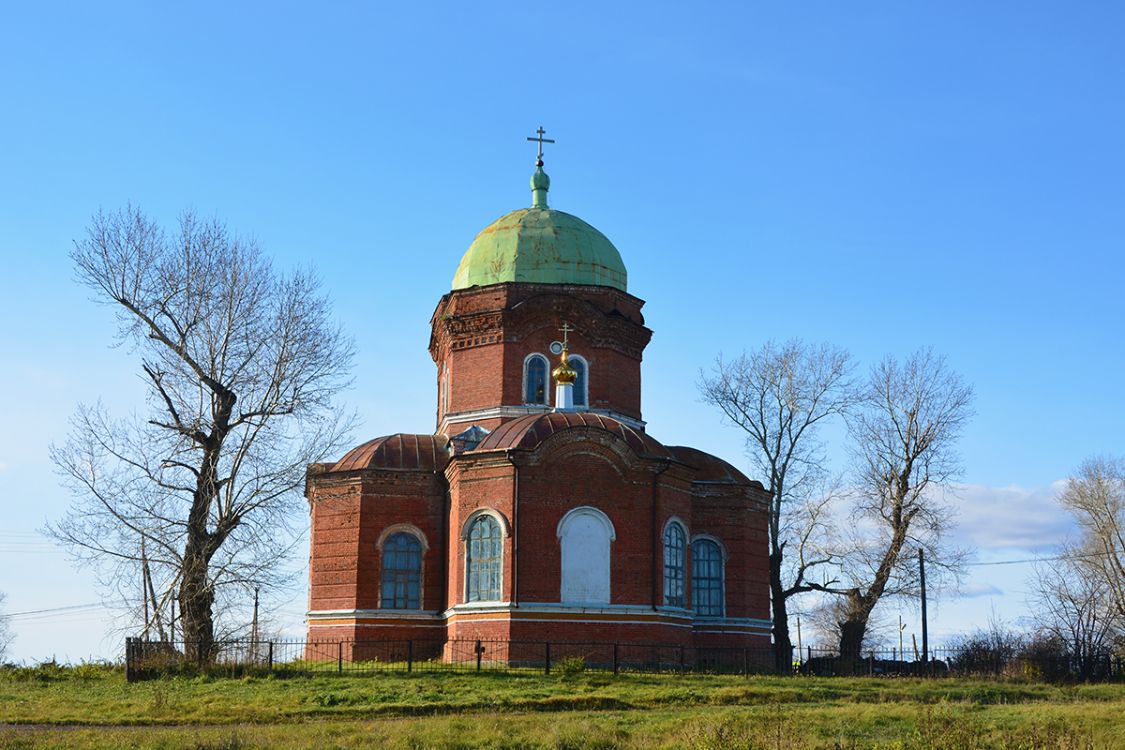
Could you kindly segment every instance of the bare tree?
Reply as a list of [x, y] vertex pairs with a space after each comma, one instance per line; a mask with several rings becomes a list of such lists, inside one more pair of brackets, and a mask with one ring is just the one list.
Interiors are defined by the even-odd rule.
[[1121, 636], [1125, 620], [1117, 610], [1108, 582], [1101, 575], [1094, 551], [1088, 548], [1068, 549], [1062, 560], [1036, 566], [1030, 599], [1033, 619], [1041, 634], [1062, 643], [1084, 671], [1088, 670], [1095, 660], [1108, 654]]
[[822, 588], [823, 584], [810, 582], [809, 573], [832, 559], [810, 544], [824, 525], [826, 505], [833, 493], [825, 491], [825, 460], [818, 430], [822, 423], [845, 412], [855, 401], [849, 353], [826, 344], [813, 345], [795, 339], [780, 346], [770, 341], [756, 351], [727, 362], [720, 357], [711, 372], [703, 376], [700, 387], [704, 400], [720, 409], [727, 419], [746, 433], [747, 454], [772, 496], [769, 514], [770, 582], [775, 656], [778, 668], [788, 668], [793, 647], [788, 622], [788, 599], [799, 594]]
[[1084, 462], [1075, 476], [1069, 479], [1059, 501], [1076, 517], [1082, 536], [1083, 567], [1087, 575], [1097, 576], [1105, 587], [1105, 593], [1120, 617], [1125, 619], [1125, 460], [1117, 458], [1097, 457]]
[[206, 657], [215, 639], [215, 596], [279, 583], [277, 567], [296, 539], [292, 524], [307, 466], [336, 451], [351, 424], [334, 408], [333, 397], [347, 382], [353, 347], [330, 318], [329, 306], [309, 272], [276, 273], [255, 243], [233, 236], [223, 224], [184, 214], [173, 237], [132, 207], [111, 215], [99, 212], [71, 254], [79, 281], [94, 291], [96, 301], [116, 308], [120, 341], [138, 352], [147, 394], [147, 414], [114, 420], [101, 405], [79, 408], [66, 444], [52, 448], [52, 460], [76, 498], [66, 515], [47, 529], [80, 560], [97, 562], [103, 584], [143, 604], [145, 630], [162, 634], [173, 599], [178, 600], [183, 638]]
[[840, 571], [846, 583], [833, 591], [842, 596], [839, 649], [842, 656], [859, 655], [873, 610], [883, 596], [910, 595], [917, 593], [916, 550], [923, 547], [935, 570], [956, 573], [964, 555], [944, 546], [944, 536], [954, 514], [944, 500], [944, 493], [960, 473], [960, 462], [954, 445], [971, 412], [972, 389], [931, 350], [921, 350], [901, 364], [888, 357], [872, 369], [862, 407], [849, 418], [856, 467], [854, 513], [839, 551]]
[[9, 647], [14, 639], [14, 635], [10, 632], [9, 620], [8, 616], [3, 613], [2, 609], [6, 596], [4, 593], [0, 592], [0, 664], [4, 663], [7, 656], [7, 651]]

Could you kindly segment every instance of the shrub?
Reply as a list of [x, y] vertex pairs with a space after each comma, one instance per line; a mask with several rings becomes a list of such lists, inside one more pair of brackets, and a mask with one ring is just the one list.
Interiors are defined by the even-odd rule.
[[556, 668], [560, 676], [565, 677], [572, 677], [584, 672], [586, 668], [585, 659], [579, 656], [565, 657], [557, 663]]
[[1012, 662], [1026, 646], [1026, 638], [1021, 634], [998, 622], [992, 622], [987, 629], [981, 629], [954, 639], [951, 645], [951, 657], [948, 664], [952, 671], [962, 674], [981, 675], [999, 675], [1008, 673]]

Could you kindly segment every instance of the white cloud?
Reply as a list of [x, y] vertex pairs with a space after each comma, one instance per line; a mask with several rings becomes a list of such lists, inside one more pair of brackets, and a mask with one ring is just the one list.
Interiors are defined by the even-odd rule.
[[957, 598], [966, 599], [995, 596], [1004, 596], [1004, 591], [995, 585], [988, 583], [969, 583], [961, 587], [957, 594]]
[[1056, 546], [1074, 533], [1075, 526], [1071, 518], [1059, 505], [1056, 498], [1066, 484], [1061, 480], [1046, 487], [1027, 489], [1016, 487], [992, 487], [970, 484], [958, 486], [951, 503], [958, 513], [953, 534], [955, 543], [974, 548], [981, 552], [996, 551], [1037, 551]]

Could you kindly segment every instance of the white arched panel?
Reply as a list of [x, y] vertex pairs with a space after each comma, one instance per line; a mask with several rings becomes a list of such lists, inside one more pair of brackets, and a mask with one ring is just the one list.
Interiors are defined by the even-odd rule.
[[564, 603], [580, 603], [603, 604], [609, 603], [611, 598], [610, 572], [611, 562], [611, 544], [615, 537], [615, 532], [612, 522], [603, 512], [591, 507], [579, 507], [568, 512], [560, 522], [557, 532], [561, 548], [561, 582], [560, 601]]

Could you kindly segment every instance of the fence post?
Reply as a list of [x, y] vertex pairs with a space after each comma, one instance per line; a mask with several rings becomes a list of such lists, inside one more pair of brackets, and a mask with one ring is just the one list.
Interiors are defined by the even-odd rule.
[[619, 674], [619, 644], [616, 642], [614, 642], [613, 647], [613, 672], [615, 675]]
[[874, 653], [869, 651], [869, 676], [874, 676]]
[[682, 644], [679, 648], [679, 670], [681, 674], [685, 671], [685, 649]]
[[413, 640], [408, 640], [407, 657], [407, 669], [408, 673], [412, 672], [413, 660]]
[[135, 656], [134, 649], [134, 637], [127, 637], [125, 642], [126, 670], [126, 676], [127, 682], [132, 682], [135, 680], [134, 665]]
[[272, 640], [268, 642], [267, 667], [268, 671], [272, 672], [273, 667], [274, 649], [274, 644]]
[[545, 674], [550, 674], [551, 668], [551, 645], [549, 641], [544, 643], [545, 649]]
[[343, 642], [341, 639], [338, 643], [338, 673], [342, 673], [343, 655]]
[[749, 668], [749, 664], [748, 649], [743, 647], [742, 652], [742, 671], [743, 675], [748, 676], [750, 673]]
[[480, 640], [479, 639], [475, 641], [476, 665], [476, 671], [481, 671], [483, 648]]

